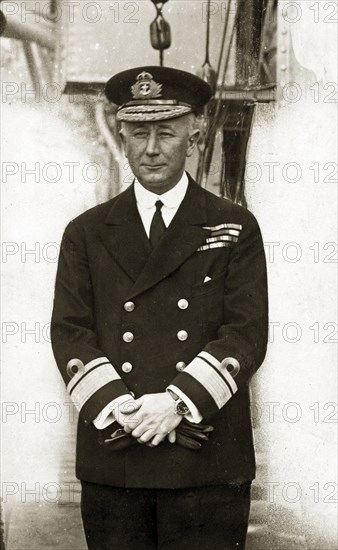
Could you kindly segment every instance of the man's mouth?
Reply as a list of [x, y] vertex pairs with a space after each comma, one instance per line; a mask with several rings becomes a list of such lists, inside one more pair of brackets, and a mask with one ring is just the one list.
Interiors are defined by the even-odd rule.
[[165, 165], [164, 164], [156, 165], [143, 164], [143, 168], [144, 167], [149, 170], [157, 170], [163, 168]]

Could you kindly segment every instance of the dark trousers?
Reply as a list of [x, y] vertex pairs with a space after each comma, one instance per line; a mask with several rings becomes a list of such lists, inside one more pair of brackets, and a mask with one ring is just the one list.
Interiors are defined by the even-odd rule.
[[244, 550], [250, 506], [250, 484], [217, 486], [187, 489], [125, 489], [82, 482], [82, 491], [81, 510], [85, 534], [89, 550], [205, 550]]

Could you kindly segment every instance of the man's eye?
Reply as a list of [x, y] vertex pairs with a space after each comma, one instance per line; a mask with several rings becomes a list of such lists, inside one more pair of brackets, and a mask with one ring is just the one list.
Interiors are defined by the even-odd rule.
[[160, 137], [165, 137], [163, 138], [172, 137], [173, 135], [173, 134], [169, 132], [162, 132], [158, 135], [160, 135]]

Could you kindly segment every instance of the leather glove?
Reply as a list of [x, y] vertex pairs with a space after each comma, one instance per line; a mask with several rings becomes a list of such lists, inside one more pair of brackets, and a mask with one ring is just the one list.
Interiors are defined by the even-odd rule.
[[[193, 424], [184, 418], [176, 429], [176, 443], [190, 450], [200, 450], [202, 447], [202, 441], [208, 441], [209, 435], [214, 429], [211, 425]], [[126, 433], [123, 428], [116, 429], [108, 439], [104, 439], [103, 442], [111, 451], [117, 451], [125, 449], [138, 443], [136, 439], [129, 434]]]

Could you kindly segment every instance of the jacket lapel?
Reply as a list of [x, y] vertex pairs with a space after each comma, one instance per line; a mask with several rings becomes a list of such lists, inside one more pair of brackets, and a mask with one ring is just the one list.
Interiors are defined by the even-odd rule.
[[207, 221], [205, 193], [194, 181], [190, 179], [187, 192], [174, 218], [166, 231], [164, 236], [159, 245], [153, 250], [144, 264], [143, 268], [129, 293], [128, 299], [132, 298], [150, 288], [165, 278], [174, 271], [203, 244], [210, 231], [202, 228], [202, 225]]
[[103, 243], [106, 248], [116, 261], [131, 278], [134, 281], [136, 281], [152, 251], [150, 243], [145, 232], [141, 218], [137, 209], [133, 186], [131, 186], [121, 193], [117, 198], [110, 209], [103, 228], [100, 232], [100, 236]]

